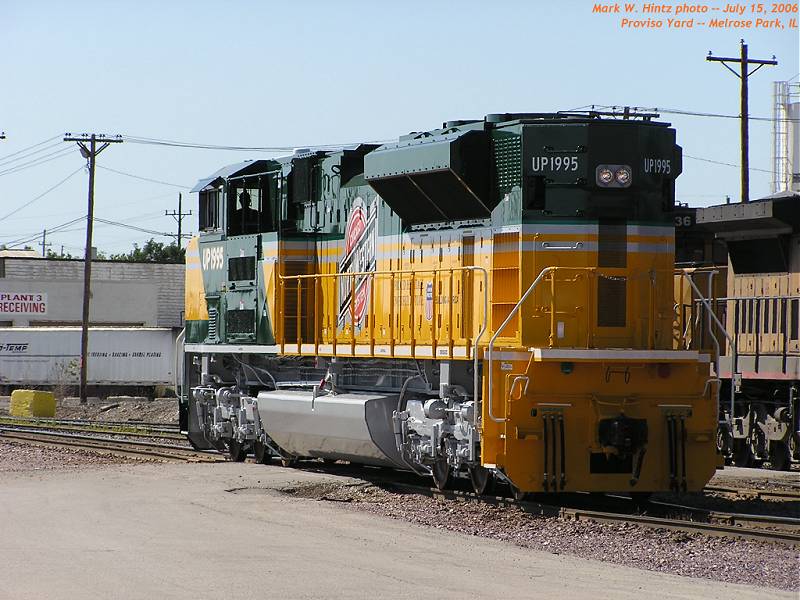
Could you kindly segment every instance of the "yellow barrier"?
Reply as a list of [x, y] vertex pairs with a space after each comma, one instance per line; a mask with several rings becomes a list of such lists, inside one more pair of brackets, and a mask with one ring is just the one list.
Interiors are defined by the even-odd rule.
[[9, 408], [9, 413], [11, 416], [24, 417], [55, 417], [56, 406], [54, 394], [50, 392], [34, 390], [29, 390], [17, 389], [12, 392]]

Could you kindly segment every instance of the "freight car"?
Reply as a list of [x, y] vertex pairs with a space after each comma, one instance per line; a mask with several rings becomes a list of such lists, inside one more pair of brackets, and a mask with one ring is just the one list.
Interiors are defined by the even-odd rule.
[[[128, 388], [151, 388], [162, 385], [173, 385], [175, 378], [176, 337], [171, 328], [148, 328], [90, 327], [89, 334], [88, 384], [94, 388], [111, 388], [117, 391]], [[77, 386], [79, 382], [81, 347], [81, 327], [6, 327], [0, 329], [0, 387], [7, 389], [20, 386], [56, 388], [66, 390]]]
[[527, 492], [699, 490], [716, 469], [717, 388], [706, 353], [673, 349], [674, 183], [681, 170], [681, 150], [669, 125], [644, 117], [605, 118], [597, 113], [491, 114], [480, 120], [450, 121], [438, 129], [410, 134], [382, 146], [363, 144], [335, 150], [301, 150], [288, 157], [235, 164], [198, 181], [200, 234], [188, 244], [186, 264], [186, 326], [181, 425], [194, 445], [216, 448], [241, 461], [251, 448], [259, 462], [278, 456], [285, 465], [307, 457], [372, 464], [430, 474], [440, 488], [454, 476], [468, 477], [479, 493], [495, 479], [508, 483], [518, 496]]
[[738, 466], [758, 466], [766, 462], [775, 470], [788, 470], [792, 462], [800, 460], [800, 288], [800, 194], [787, 192], [744, 204], [726, 204], [696, 210], [698, 223], [726, 242], [728, 252], [727, 291], [714, 299], [714, 307], [726, 330], [714, 332], [720, 341], [719, 374], [722, 379], [719, 445], [721, 451]]

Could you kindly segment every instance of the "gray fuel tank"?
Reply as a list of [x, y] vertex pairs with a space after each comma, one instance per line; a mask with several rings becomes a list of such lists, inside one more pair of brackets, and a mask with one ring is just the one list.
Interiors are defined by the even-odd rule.
[[297, 390], [277, 390], [258, 393], [258, 409], [263, 428], [281, 448], [295, 456], [337, 459], [366, 464], [406, 468], [396, 449], [392, 423], [392, 412], [396, 409], [398, 396], [364, 393], [352, 393], [318, 396], [314, 400], [311, 391]]

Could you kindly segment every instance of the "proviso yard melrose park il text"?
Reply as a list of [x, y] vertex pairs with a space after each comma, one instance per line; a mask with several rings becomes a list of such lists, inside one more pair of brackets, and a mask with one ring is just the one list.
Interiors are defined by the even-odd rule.
[[798, 3], [660, 3], [647, 2], [643, 3], [593, 3], [592, 12], [616, 17], [622, 29], [698, 29], [785, 30], [798, 28]]

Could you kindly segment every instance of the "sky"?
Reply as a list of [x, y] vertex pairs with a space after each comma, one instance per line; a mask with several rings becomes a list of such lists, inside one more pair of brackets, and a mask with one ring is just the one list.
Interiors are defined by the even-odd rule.
[[[97, 157], [95, 217], [126, 224], [127, 228], [96, 222], [93, 244], [108, 254], [126, 252], [152, 237], [164, 243], [171, 239], [129, 228], [175, 234], [176, 222], [164, 212], [176, 210], [179, 192], [184, 196], [184, 232], [197, 231], [197, 196], [187, 193], [196, 181], [228, 163], [279, 155], [265, 152], [187, 148], [139, 143], [143, 138], [239, 147], [296, 147], [394, 139], [408, 132], [435, 128], [448, 119], [480, 118], [493, 112], [547, 112], [581, 107], [623, 105], [730, 115], [739, 114], [739, 80], [721, 65], [705, 61], [709, 49], [718, 55], [737, 56], [741, 37], [748, 43], [751, 58], [777, 58], [779, 66], [763, 68], [750, 78], [750, 115], [758, 118], [772, 116], [772, 81], [799, 80], [800, 46], [797, 29], [631, 29], [620, 28], [620, 16], [592, 13], [594, 2], [583, 0], [474, 1], [240, 0], [104, 1], [0, 0], [0, 129], [7, 137], [0, 141], [0, 244], [38, 246], [44, 228], [52, 251], [83, 255], [88, 175], [76, 144], [61, 141], [66, 132], [126, 136]], [[739, 165], [739, 120], [663, 113], [661, 120], [673, 123], [685, 155]], [[698, 207], [739, 197], [739, 168], [685, 157], [683, 174], [677, 181], [677, 200]], [[751, 120], [751, 198], [770, 192], [772, 123]]]

